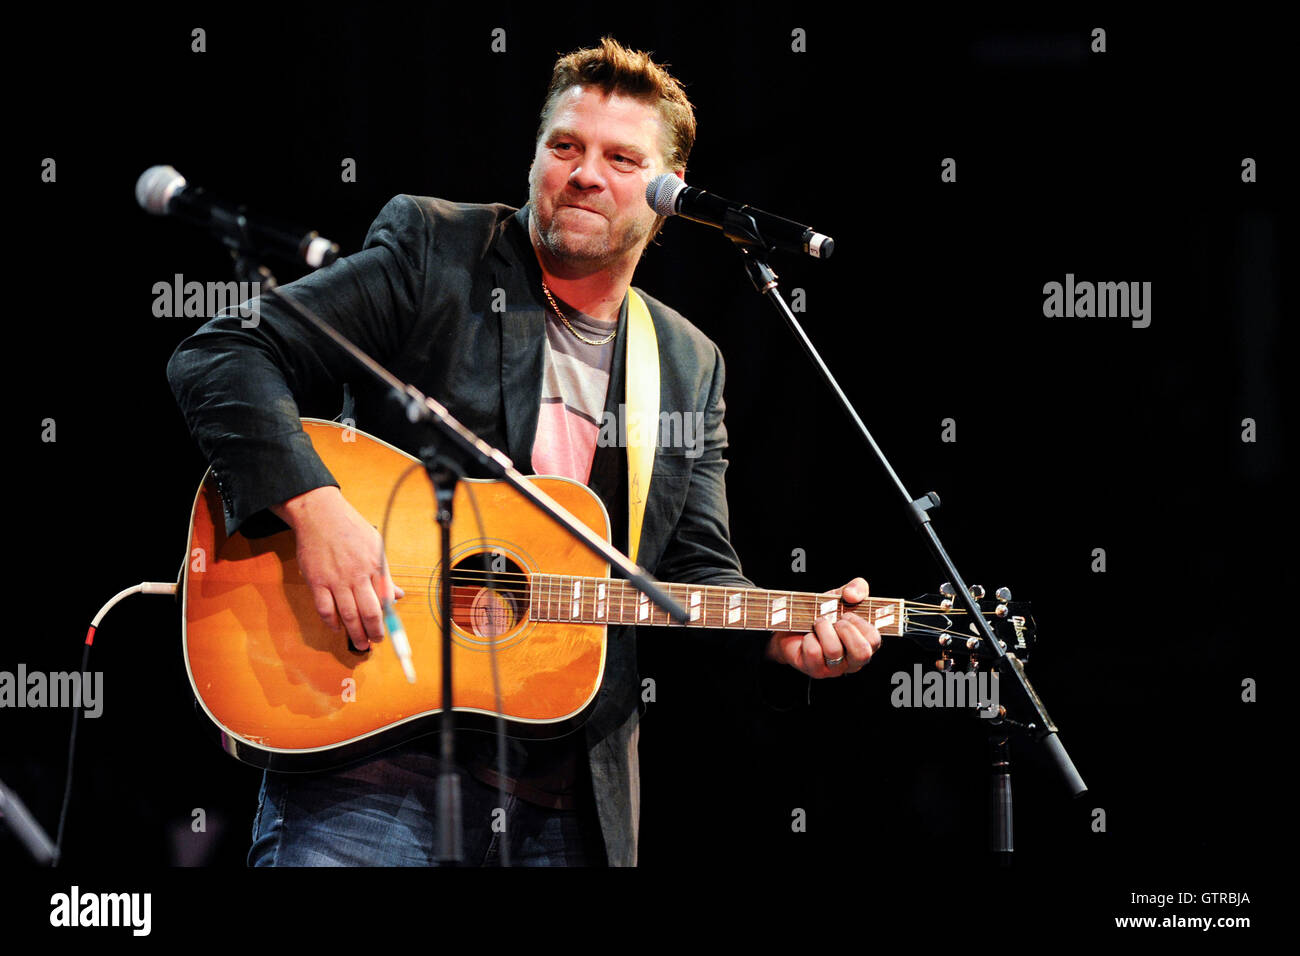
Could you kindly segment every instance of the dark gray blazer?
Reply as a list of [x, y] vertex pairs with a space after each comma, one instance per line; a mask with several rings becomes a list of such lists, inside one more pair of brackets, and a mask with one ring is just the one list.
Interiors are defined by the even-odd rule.
[[[319, 314], [394, 373], [444, 404], [455, 417], [529, 473], [543, 375], [545, 320], [540, 271], [527, 231], [528, 208], [454, 203], [427, 197], [397, 196], [387, 204], [369, 230], [363, 250], [284, 287], [286, 292]], [[166, 370], [178, 403], [222, 490], [227, 528], [255, 538], [285, 528], [267, 508], [314, 488], [336, 483], [301, 430], [299, 416], [335, 418], [347, 387], [357, 427], [413, 453], [423, 443], [396, 403], [340, 350], [275, 300], [262, 297], [257, 326], [244, 329], [238, 316], [218, 315], [178, 347]], [[678, 313], [642, 292], [653, 319], [660, 351], [661, 411], [704, 414], [702, 448], [660, 447], [656, 453], [637, 560], [664, 581], [751, 586], [730, 543], [725, 488], [724, 365], [716, 345]], [[610, 865], [636, 865], [639, 813], [638, 735], [639, 697], [634, 628], [610, 628], [607, 673], [585, 733], [598, 814]], [[592, 487], [610, 510], [615, 545], [626, 551], [626, 454], [614, 449], [593, 472]], [[692, 632], [692, 638], [715, 643], [714, 653], [731, 662], [731, 678], [758, 687], [764, 641], [757, 635]], [[623, 401], [625, 359], [620, 349], [613, 364], [607, 409], [614, 413]], [[625, 342], [626, 302], [617, 341]]]

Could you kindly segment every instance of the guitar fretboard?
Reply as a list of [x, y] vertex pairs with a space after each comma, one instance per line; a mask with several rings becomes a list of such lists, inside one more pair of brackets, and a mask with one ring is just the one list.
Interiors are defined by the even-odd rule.
[[625, 580], [535, 573], [530, 576], [530, 616], [534, 621], [655, 626], [687, 626], [756, 630], [811, 631], [816, 619], [825, 616], [834, 623], [845, 613], [854, 612], [876, 626], [882, 635], [900, 635], [903, 630], [903, 599], [870, 598], [856, 605], [845, 605], [836, 595], [704, 585], [664, 584], [660, 586], [689, 614], [689, 623], [680, 625]]

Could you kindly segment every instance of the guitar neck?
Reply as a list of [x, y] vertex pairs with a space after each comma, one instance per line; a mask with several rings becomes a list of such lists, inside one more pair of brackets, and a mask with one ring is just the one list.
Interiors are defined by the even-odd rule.
[[530, 616], [534, 621], [649, 626], [669, 626], [748, 630], [811, 631], [815, 620], [826, 615], [833, 623], [850, 610], [874, 624], [883, 636], [903, 634], [904, 600], [871, 597], [856, 605], [847, 605], [834, 595], [711, 585], [661, 584], [670, 597], [685, 609], [690, 619], [686, 625], [679, 624], [625, 580], [535, 573], [529, 577]]

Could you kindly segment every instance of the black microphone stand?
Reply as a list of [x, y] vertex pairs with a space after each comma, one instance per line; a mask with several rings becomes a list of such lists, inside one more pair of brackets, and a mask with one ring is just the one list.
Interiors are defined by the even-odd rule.
[[[775, 246], [765, 241], [753, 216], [728, 208], [722, 231], [740, 250], [747, 273], [756, 290], [767, 298], [783, 319], [825, 383], [829, 387], [899, 491], [912, 523], [925, 539], [929, 549], [955, 589], [955, 598], [965, 607], [986, 648], [991, 649], [999, 673], [1013, 689], [1012, 696], [1027, 704], [1036, 718], [1025, 724], [1000, 716], [1006, 730], [1023, 730], [1042, 746], [1073, 797], [1088, 790], [1057, 735], [1058, 730], [1026, 676], [1021, 660], [1007, 653], [980, 610], [975, 597], [944, 548], [932, 524], [928, 513], [940, 506], [939, 496], [932, 491], [919, 498], [912, 498], [778, 290], [777, 276], [765, 260]], [[994, 823], [991, 844], [1003, 863], [1009, 862], [1012, 849], [1009, 743], [994, 736], [991, 815]]]

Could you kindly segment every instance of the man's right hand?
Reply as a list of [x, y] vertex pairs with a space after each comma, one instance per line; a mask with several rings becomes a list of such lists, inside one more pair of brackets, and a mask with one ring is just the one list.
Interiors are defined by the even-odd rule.
[[383, 639], [383, 605], [405, 594], [392, 580], [382, 549], [380, 534], [342, 495], [336, 486], [324, 486], [292, 498], [270, 509], [295, 531], [300, 572], [310, 587], [316, 608], [322, 619], [333, 630], [345, 629], [353, 646], [359, 650], [368, 650], [371, 642]]

